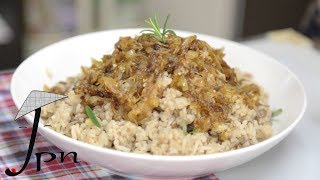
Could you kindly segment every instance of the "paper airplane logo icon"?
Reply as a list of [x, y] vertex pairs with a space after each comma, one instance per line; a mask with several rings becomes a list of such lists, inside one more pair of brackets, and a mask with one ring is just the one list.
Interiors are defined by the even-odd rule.
[[67, 97], [68, 96], [42, 91], [34, 90], [30, 92], [30, 93], [19, 110], [15, 118], [15, 120], [35, 110], [36, 109], [51, 103], [56, 101]]

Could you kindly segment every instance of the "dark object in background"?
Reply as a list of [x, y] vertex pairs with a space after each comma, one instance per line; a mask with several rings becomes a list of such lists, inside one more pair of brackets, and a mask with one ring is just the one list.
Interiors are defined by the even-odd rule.
[[247, 0], [246, 3], [245, 15], [243, 29], [243, 37], [248, 37], [248, 36], [260, 34], [270, 30], [281, 29], [291, 27], [295, 29], [298, 29], [302, 18], [304, 14], [307, 7], [312, 0]]
[[9, 38], [7, 42], [1, 42], [0, 45], [0, 70], [17, 68], [16, 67], [22, 62], [22, 44], [23, 26], [23, 22], [22, 18], [23, 12], [22, 2], [24, 1], [18, 0], [1, 0], [0, 3], [0, 19], [1, 17], [3, 21], [8, 26], [11, 31], [11, 38]]
[[303, 34], [307, 36], [314, 41], [316, 47], [320, 48], [320, 0], [317, 0], [312, 3], [311, 3], [306, 12], [300, 28]]

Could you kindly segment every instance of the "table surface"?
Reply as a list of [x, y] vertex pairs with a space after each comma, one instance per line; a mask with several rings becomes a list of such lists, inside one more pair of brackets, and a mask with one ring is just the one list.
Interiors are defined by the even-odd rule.
[[307, 110], [302, 120], [287, 138], [286, 138], [276, 146], [256, 159], [237, 167], [222, 172], [216, 174], [223, 180], [234, 179], [244, 179], [248, 180], [253, 179], [258, 179], [262, 180], [267, 179], [318, 179], [320, 167], [319, 163], [320, 161], [320, 131], [320, 52], [312, 48], [300, 47], [285, 43], [271, 41], [271, 39], [263, 38], [252, 40], [243, 42], [243, 44], [263, 52], [275, 58], [283, 64], [287, 66], [291, 71], [297, 75], [304, 85], [307, 95]]

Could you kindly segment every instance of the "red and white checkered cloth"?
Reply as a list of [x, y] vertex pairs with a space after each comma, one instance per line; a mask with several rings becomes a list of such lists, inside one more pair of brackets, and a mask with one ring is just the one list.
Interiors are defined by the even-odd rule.
[[[41, 162], [41, 171], [36, 171], [36, 158], [34, 153], [47, 151], [45, 152], [59, 153], [61, 150], [46, 140], [39, 134], [37, 135], [32, 155], [27, 168], [20, 174], [14, 177], [10, 177], [5, 174], [5, 170], [8, 168], [19, 171], [24, 163], [26, 156], [31, 134], [32, 128], [24, 119], [13, 120], [17, 112], [17, 110], [12, 100], [9, 89], [12, 73], [8, 72], [9, 73], [0, 73], [0, 179], [45, 179], [120, 179], [131, 179], [115, 175], [112, 174], [105, 169], [94, 165], [91, 165], [83, 161], [79, 163], [74, 163], [72, 157], [71, 159], [68, 155], [63, 163], [61, 163], [56, 160], [47, 163]], [[213, 173], [212, 175], [200, 178], [198, 179], [203, 179], [214, 180], [218, 179]], [[20, 127], [29, 127], [27, 128], [18, 128]]]

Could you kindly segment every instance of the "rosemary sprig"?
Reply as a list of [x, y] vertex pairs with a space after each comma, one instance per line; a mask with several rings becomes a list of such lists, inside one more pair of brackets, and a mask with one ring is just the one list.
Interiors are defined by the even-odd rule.
[[88, 106], [86, 106], [85, 109], [86, 113], [91, 120], [93, 124], [100, 128], [101, 128], [101, 126], [97, 118], [90, 107]]
[[[169, 29], [167, 29], [168, 18], [171, 16], [167, 15], [163, 26], [162, 32], [159, 26], [159, 25], [156, 14], [154, 17], [149, 19], [145, 20], [146, 23], [150, 25], [152, 29], [144, 30], [141, 31], [142, 35], [145, 35], [154, 37], [160, 41], [161, 43], [165, 43], [166, 41], [166, 36], [167, 34], [171, 34], [176, 35], [174, 31]], [[149, 33], [144, 33], [144, 32], [148, 32]]]

